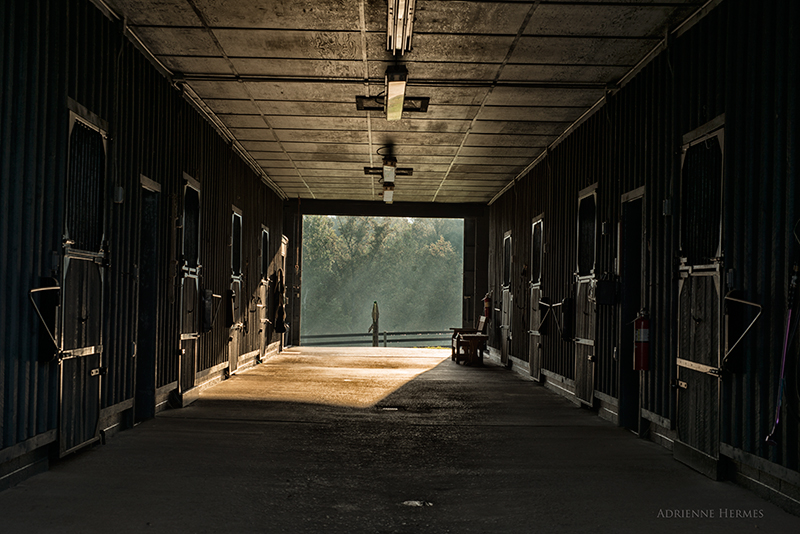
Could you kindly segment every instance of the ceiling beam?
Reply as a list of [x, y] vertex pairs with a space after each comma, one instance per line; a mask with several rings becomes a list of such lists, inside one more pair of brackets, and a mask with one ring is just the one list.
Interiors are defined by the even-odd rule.
[[[420, 78], [407, 81], [407, 86], [416, 87], [469, 88], [495, 88], [550, 89], [604, 89], [607, 84], [594, 82], [559, 82], [537, 81], [507, 81], [485, 80], [464, 80], [418, 79]], [[265, 83], [282, 83], [355, 84], [383, 86], [383, 79], [373, 79], [333, 77], [282, 77], [263, 75], [233, 75], [202, 73], [188, 73], [176, 78], [176, 82], [242, 82]], [[614, 65], [624, 67], [628, 65]]]
[[[363, 79], [366, 95], [370, 96], [369, 64], [367, 51], [365, 3], [365, 0], [360, 0], [359, 5], [359, 23], [361, 38], [361, 42], [363, 69]], [[367, 124], [369, 161], [370, 168], [375, 165], [374, 158], [374, 150], [372, 128], [371, 113], [367, 111], [365, 119]], [[370, 185], [370, 191], [373, 198], [376, 194], [375, 187], [375, 178], [368, 178]]]
[[[485, 216], [487, 208], [486, 203], [443, 203], [421, 202], [395, 202], [388, 204], [381, 201], [327, 200], [310, 200], [304, 199], [299, 202], [299, 212], [304, 215], [370, 216], [387, 217], [436, 218], [473, 218]], [[296, 199], [292, 199], [285, 202], [284, 206], [288, 209], [298, 210], [298, 203]]]
[[[528, 33], [522, 37], [527, 38], [570, 40], [594, 39], [599, 40], [659, 40], [661, 36], [622, 34], [618, 35], [601, 33], [597, 34], [555, 33]], [[246, 32], [266, 32], [271, 34], [284, 32], [293, 34], [304, 33], [319, 33], [319, 31], [293, 28], [270, 28], [260, 27], [208, 25], [211, 30]], [[455, 33], [432, 31], [420, 31], [414, 33], [419, 35], [449, 37], [457, 36], [464, 39], [475, 37], [514, 37], [515, 34], [492, 32], [471, 32]], [[161, 24], [130, 24], [130, 28], [141, 29], [174, 30], [196, 30], [201, 28], [196, 26]], [[348, 34], [356, 33], [352, 30], [327, 30], [326, 33], [333, 34], [339, 33]], [[260, 59], [299, 59], [294, 57], [259, 56]], [[385, 32], [363, 30], [365, 40], [367, 34], [381, 35]], [[329, 58], [335, 61], [353, 61], [353, 59], [345, 59]], [[387, 57], [381, 61], [392, 62], [393, 58]], [[231, 55], [230, 58], [242, 58], [251, 56], [239, 56]], [[673, 7], [682, 7], [688, 4], [673, 4]]]

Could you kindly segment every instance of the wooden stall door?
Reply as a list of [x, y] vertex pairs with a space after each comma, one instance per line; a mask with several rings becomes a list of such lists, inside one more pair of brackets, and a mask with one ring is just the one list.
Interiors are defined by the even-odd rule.
[[575, 381], [576, 395], [581, 402], [589, 405], [593, 404], [594, 390], [595, 359], [596, 317], [596, 307], [593, 297], [594, 278], [579, 279], [575, 285]]
[[543, 333], [544, 325], [549, 309], [543, 300], [542, 285], [543, 231], [543, 217], [539, 216], [533, 220], [532, 229], [530, 272], [530, 302], [529, 359], [531, 376], [535, 381], [540, 381], [541, 377], [542, 360], [544, 348], [544, 338]]
[[199, 277], [185, 273], [181, 280], [181, 349], [179, 367], [179, 393], [184, 393], [194, 387], [197, 368], [197, 341], [199, 334], [198, 318], [200, 309], [199, 294]]
[[511, 329], [513, 297], [509, 288], [504, 288], [502, 294], [501, 323], [501, 357], [502, 363], [507, 365], [509, 361], [512, 333]]
[[[715, 460], [719, 457], [720, 336], [721, 302], [719, 272], [707, 271], [702, 273], [683, 273], [679, 284], [678, 383], [677, 426], [679, 442]], [[692, 451], [677, 451], [691, 454]]]
[[181, 268], [181, 341], [181, 348], [179, 368], [179, 393], [182, 394], [194, 387], [197, 368], [197, 341], [200, 335], [200, 318], [201, 312], [199, 283], [200, 269], [200, 194], [199, 183], [185, 175], [187, 183], [184, 188], [183, 239], [182, 247], [183, 262]]
[[261, 234], [261, 241], [260, 245], [261, 251], [260, 272], [261, 278], [258, 289], [258, 302], [257, 307], [258, 311], [259, 331], [259, 358], [261, 362], [265, 359], [270, 341], [269, 319], [270, 301], [269, 297], [270, 293], [269, 270], [270, 263], [269, 250], [269, 231], [263, 227]]
[[235, 277], [231, 279], [230, 288], [232, 296], [233, 323], [230, 329], [228, 347], [229, 371], [231, 373], [235, 372], [238, 368], [238, 360], [241, 353], [241, 349], [243, 333], [242, 308], [242, 302], [246, 296], [243, 293], [243, 281], [241, 277]]
[[505, 232], [503, 243], [503, 275], [501, 292], [500, 342], [501, 356], [501, 360], [504, 365], [508, 365], [509, 361], [512, 333], [511, 327], [512, 323], [513, 295], [511, 291], [512, 245], [512, 238], [511, 231]]
[[262, 362], [266, 357], [270, 341], [268, 312], [269, 310], [269, 303], [270, 285], [268, 279], [262, 279], [258, 289], [258, 302], [259, 340], [259, 358]]
[[102, 301], [104, 269], [93, 261], [68, 254], [64, 260], [64, 274], [62, 284], [62, 350], [60, 366], [60, 441], [59, 451], [62, 456], [98, 439], [98, 429], [102, 364]]
[[723, 295], [721, 286], [722, 252], [723, 133], [721, 119], [717, 119], [704, 128], [709, 133], [694, 132], [684, 137], [681, 179], [680, 252], [678, 309], [677, 406], [676, 422], [678, 438], [673, 449], [676, 458], [713, 478], [719, 478], [719, 454], [721, 374], [722, 302]]
[[[286, 309], [287, 301], [285, 280], [286, 282], [286, 263], [288, 252], [289, 238], [285, 235], [281, 235], [280, 262], [280, 267], [282, 272], [283, 280], [279, 283], [280, 289], [279, 293], [275, 293], [278, 302], [275, 304], [276, 308], [283, 308], [280, 321], [292, 320], [288, 326], [278, 325], [278, 318], [276, 317], [274, 326], [280, 334], [281, 341], [280, 346], [281, 351], [287, 346], [292, 345], [292, 340], [295, 339], [299, 341], [300, 315], [299, 297], [300, 291], [300, 280], [297, 279], [297, 272], [292, 276], [293, 284], [289, 291], [292, 291], [291, 318], [286, 315]], [[288, 331], [292, 328], [296, 329], [296, 334], [290, 331]]]
[[71, 118], [67, 180], [66, 186], [64, 252], [61, 273], [62, 298], [59, 331], [61, 353], [59, 360], [59, 455], [63, 456], [98, 439], [98, 430], [103, 353], [102, 336], [103, 297], [105, 269], [104, 234], [105, 208], [106, 141], [102, 130], [72, 114]]
[[529, 343], [529, 352], [530, 372], [533, 379], [540, 382], [541, 376], [542, 359], [543, 351], [543, 338], [541, 330], [544, 318], [547, 310], [540, 302], [542, 297], [540, 287], [531, 285], [530, 290], [530, 320]]
[[230, 288], [232, 299], [232, 315], [229, 336], [228, 350], [229, 364], [229, 372], [234, 373], [238, 368], [238, 362], [241, 352], [244, 329], [243, 304], [246, 300], [242, 266], [242, 216], [241, 211], [234, 207], [232, 218], [231, 247], [231, 271]]
[[594, 396], [596, 321], [596, 304], [594, 299], [596, 250], [596, 228], [597, 224], [596, 207], [596, 186], [592, 186], [579, 193], [578, 210], [578, 246], [577, 257], [578, 261], [574, 294], [575, 300], [575, 380], [576, 396], [581, 402], [592, 405]]

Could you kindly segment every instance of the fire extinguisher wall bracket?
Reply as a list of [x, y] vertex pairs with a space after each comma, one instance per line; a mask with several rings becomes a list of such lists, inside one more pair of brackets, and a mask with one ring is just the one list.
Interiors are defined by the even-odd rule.
[[649, 316], [646, 311], [641, 310], [634, 322], [634, 371], [649, 371], [649, 349], [650, 325]]

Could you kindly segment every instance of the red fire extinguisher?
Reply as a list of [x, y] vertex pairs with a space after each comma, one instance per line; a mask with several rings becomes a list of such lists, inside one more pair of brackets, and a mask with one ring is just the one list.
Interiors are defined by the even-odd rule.
[[638, 370], [649, 371], [649, 317], [646, 312], [641, 311], [637, 316], [634, 322], [634, 340], [635, 344], [634, 351], [634, 370]]
[[487, 293], [484, 298], [483, 300], [484, 304], [484, 313], [486, 318], [488, 319], [490, 318], [491, 302], [491, 293]]

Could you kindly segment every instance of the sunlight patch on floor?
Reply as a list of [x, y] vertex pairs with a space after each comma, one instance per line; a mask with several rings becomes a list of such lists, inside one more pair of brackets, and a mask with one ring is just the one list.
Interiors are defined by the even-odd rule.
[[432, 369], [451, 356], [449, 349], [356, 348], [295, 347], [202, 393], [201, 398], [219, 400], [243, 400], [273, 402], [305, 403], [357, 408], [369, 408], [420, 375]]

